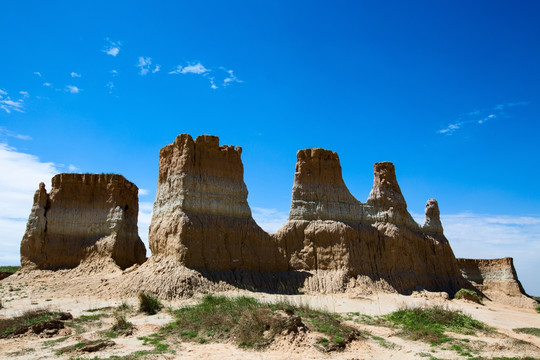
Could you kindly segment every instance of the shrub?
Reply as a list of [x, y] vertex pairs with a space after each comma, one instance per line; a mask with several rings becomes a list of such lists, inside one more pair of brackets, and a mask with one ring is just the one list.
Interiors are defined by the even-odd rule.
[[462, 299], [475, 302], [476, 303], [481, 304], [483, 303], [482, 298], [476, 291], [468, 289], [462, 288], [454, 295], [455, 300], [456, 299]]
[[131, 322], [127, 321], [125, 314], [119, 313], [118, 312], [115, 316], [116, 322], [112, 327], [113, 331], [122, 331], [126, 330], [131, 329], [133, 325]]
[[18, 333], [24, 333], [31, 326], [40, 323], [58, 318], [58, 313], [48, 311], [44, 310], [31, 310], [23, 313], [22, 315], [11, 318], [0, 319], [0, 338], [4, 338]]
[[449, 341], [451, 339], [443, 332], [448, 331], [470, 335], [475, 334], [476, 330], [489, 330], [490, 328], [482, 322], [476, 320], [460, 311], [450, 310], [444, 308], [440, 306], [417, 308], [404, 308], [387, 315], [384, 318], [389, 321], [401, 326], [405, 334], [409, 337], [415, 340], [423, 340], [434, 344], [438, 344]]
[[201, 303], [174, 311], [176, 321], [168, 327], [168, 331], [178, 331], [183, 338], [203, 343], [210, 341], [223, 341], [232, 340], [242, 347], [260, 349], [269, 345], [276, 335], [284, 332], [296, 332], [299, 328], [304, 327], [303, 321], [313, 330], [323, 333], [326, 337], [320, 339], [319, 343], [327, 350], [341, 349], [354, 338], [355, 330], [342, 324], [338, 316], [325, 312], [313, 310], [307, 307], [294, 307], [290, 304], [280, 303], [274, 305], [261, 303], [252, 298], [244, 297], [229, 298], [224, 296], [217, 296], [209, 295], [204, 297]]
[[147, 294], [143, 292], [140, 292], [138, 296], [139, 298], [139, 310], [149, 315], [153, 315], [160, 311], [161, 310], [163, 306], [161, 302], [156, 298], [151, 295]]

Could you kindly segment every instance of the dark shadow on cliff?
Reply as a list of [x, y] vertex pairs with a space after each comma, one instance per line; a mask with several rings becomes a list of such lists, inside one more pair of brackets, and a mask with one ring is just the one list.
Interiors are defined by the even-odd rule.
[[314, 276], [311, 272], [303, 271], [263, 272], [247, 270], [212, 271], [201, 269], [193, 269], [206, 279], [211, 282], [217, 283], [224, 282], [239, 289], [247, 290], [255, 292], [263, 292], [271, 294], [286, 294], [288, 295], [301, 294], [306, 280]]

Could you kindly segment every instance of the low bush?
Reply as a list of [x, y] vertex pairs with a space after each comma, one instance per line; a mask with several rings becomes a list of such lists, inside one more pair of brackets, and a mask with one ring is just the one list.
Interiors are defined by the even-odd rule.
[[173, 312], [177, 321], [167, 327], [169, 331], [178, 331], [183, 338], [203, 343], [210, 341], [224, 341], [233, 340], [240, 347], [259, 349], [266, 347], [272, 342], [276, 335], [284, 332], [295, 332], [305, 326], [326, 336], [318, 342], [326, 349], [341, 348], [352, 338], [351, 334], [356, 335], [355, 330], [342, 324], [337, 316], [326, 312], [313, 310], [307, 307], [294, 307], [287, 303], [269, 304], [263, 304], [252, 298], [246, 297], [227, 298], [229, 297], [208, 295], [197, 305], [185, 307]]
[[15, 334], [22, 333], [26, 332], [27, 329], [33, 325], [51, 320], [54, 320], [58, 318], [58, 313], [45, 310], [32, 310], [24, 312], [22, 315], [16, 317], [0, 319], [0, 338], [4, 338]]
[[514, 332], [523, 333], [540, 337], [540, 328], [517, 328], [513, 329]]
[[414, 340], [421, 340], [429, 342], [432, 344], [438, 344], [449, 341], [451, 338], [444, 334], [445, 331], [449, 331], [462, 334], [475, 334], [477, 330], [491, 330], [488, 326], [459, 311], [453, 310], [449, 310], [440, 306], [433, 307], [413, 308], [404, 308], [384, 316], [384, 319], [402, 327], [405, 334]]
[[153, 315], [157, 313], [161, 310], [163, 306], [162, 304], [157, 298], [143, 292], [140, 292], [138, 296], [139, 300], [139, 310], [149, 315]]
[[482, 298], [476, 291], [468, 289], [462, 288], [454, 295], [455, 300], [456, 299], [462, 299], [474, 302], [480, 304], [484, 303], [483, 302]]

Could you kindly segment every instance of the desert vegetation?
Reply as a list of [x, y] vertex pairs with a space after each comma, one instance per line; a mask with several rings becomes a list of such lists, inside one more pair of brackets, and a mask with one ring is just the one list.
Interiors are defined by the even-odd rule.
[[455, 299], [462, 299], [475, 302], [482, 305], [483, 301], [481, 295], [479, 295], [476, 291], [469, 289], [461, 288], [454, 296]]

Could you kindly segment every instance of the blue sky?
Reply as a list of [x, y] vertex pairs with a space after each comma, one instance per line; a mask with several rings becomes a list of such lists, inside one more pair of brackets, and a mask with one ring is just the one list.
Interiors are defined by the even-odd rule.
[[17, 263], [19, 243], [30, 208], [32, 195], [40, 181], [49, 182], [51, 174], [68, 171], [121, 173], [141, 188], [140, 234], [145, 239], [156, 185], [159, 149], [182, 133], [219, 135], [221, 143], [242, 146], [246, 182], [254, 215], [267, 230], [276, 230], [287, 218], [297, 149], [320, 146], [339, 152], [344, 178], [353, 195], [365, 202], [372, 185], [372, 164], [379, 161], [393, 161], [410, 211], [421, 220], [426, 199], [434, 197], [439, 201], [446, 233], [458, 257], [515, 257], [518, 274], [529, 292], [540, 295], [540, 285], [534, 273], [540, 253], [539, 127], [540, 103], [540, 2], [529, 1], [382, 2], [378, 1], [232, 2], [94, 2], [84, 5], [63, 1], [54, 2], [20, 1], [3, 4], [0, 19], [2, 46], [0, 61], [0, 194], [0, 221], [6, 230], [0, 240], [4, 252], [0, 254], [0, 263]]

